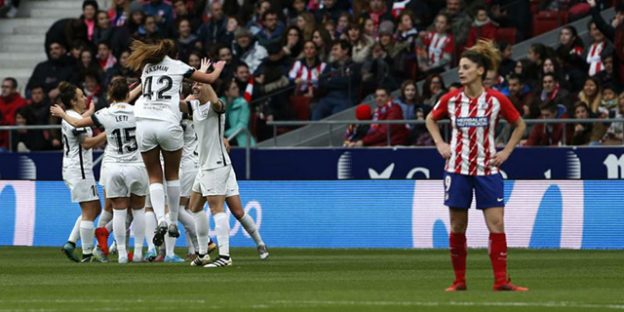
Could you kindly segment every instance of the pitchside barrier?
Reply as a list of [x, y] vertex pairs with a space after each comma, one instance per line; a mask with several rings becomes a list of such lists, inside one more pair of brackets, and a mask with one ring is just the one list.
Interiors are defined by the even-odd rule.
[[[447, 248], [449, 226], [448, 211], [443, 205], [443, 186], [441, 180], [370, 180], [334, 181], [240, 181], [240, 188], [244, 208], [256, 221], [264, 239], [270, 247], [343, 248]], [[527, 248], [618, 249], [624, 248], [624, 233], [621, 229], [624, 224], [624, 182], [620, 180], [505, 180], [506, 225], [509, 246]], [[0, 181], [0, 245], [47, 246], [62, 246], [80, 212], [79, 205], [70, 203], [70, 194], [62, 181]], [[488, 235], [481, 212], [471, 209], [467, 243], [471, 247], [486, 247]], [[231, 216], [231, 245], [251, 247], [252, 243], [236, 220]], [[186, 240], [178, 239], [180, 245]]]

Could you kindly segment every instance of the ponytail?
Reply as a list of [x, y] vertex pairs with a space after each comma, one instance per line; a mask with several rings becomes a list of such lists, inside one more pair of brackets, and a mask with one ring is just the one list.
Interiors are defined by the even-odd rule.
[[60, 98], [66, 109], [73, 109], [73, 105], [72, 105], [71, 101], [75, 99], [77, 92], [76, 93], [77, 88], [76, 86], [66, 81], [63, 81], [59, 83], [58, 88], [60, 92], [59, 98]]
[[478, 43], [461, 54], [461, 58], [465, 58], [469, 59], [478, 65], [485, 69], [484, 73], [482, 77], [484, 79], [486, 75], [488, 70], [498, 71], [498, 68], [502, 59], [500, 51], [499, 51], [491, 40], [484, 40], [482, 39], [477, 42]]
[[161, 62], [166, 55], [174, 59], [178, 51], [177, 50], [175, 42], [169, 39], [161, 40], [154, 44], [150, 44], [137, 40], [133, 41], [130, 47], [132, 51], [128, 59], [129, 67], [135, 71], [141, 71], [146, 64], [155, 64]]

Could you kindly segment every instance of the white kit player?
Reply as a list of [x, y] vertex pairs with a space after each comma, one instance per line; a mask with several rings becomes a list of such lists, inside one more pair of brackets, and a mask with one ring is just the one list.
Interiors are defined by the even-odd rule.
[[[67, 256], [73, 261], [90, 262], [99, 260], [92, 252], [94, 244], [94, 221], [100, 212], [101, 208], [92, 167], [92, 148], [100, 143], [97, 138], [92, 137], [92, 132], [91, 128], [75, 127], [64, 121], [62, 121], [62, 136], [64, 149], [62, 171], [63, 179], [71, 193], [71, 202], [80, 204], [81, 210], [81, 216], [76, 222], [69, 239], [62, 249]], [[59, 85], [60, 93], [59, 97], [67, 110], [66, 114], [80, 120], [86, 108], [86, 98], [82, 90], [67, 82], [63, 81]], [[75, 243], [79, 235], [82, 245], [82, 261], [74, 256]]]
[[107, 156], [104, 160], [106, 167], [105, 180], [106, 197], [111, 200], [113, 207], [113, 231], [119, 256], [119, 263], [128, 263], [128, 254], [126, 246], [126, 225], [128, 208], [132, 210], [133, 224], [135, 236], [134, 247], [134, 261], [139, 263], [142, 259], [142, 251], [144, 235], [145, 219], [144, 204], [148, 180], [146, 171], [138, 151], [138, 145], [135, 137], [136, 125], [133, 106], [127, 103], [129, 99], [129, 89], [125, 78], [119, 77], [112, 80], [109, 90], [109, 96], [114, 102], [107, 108], [101, 109], [92, 116], [80, 119], [63, 112], [57, 105], [51, 109], [53, 115], [63, 118], [65, 122], [77, 127], [85, 127], [93, 125], [105, 129], [108, 143], [105, 151]]
[[[149, 176], [149, 193], [154, 212], [158, 220], [158, 225], [153, 240], [156, 246], [162, 245], [166, 234], [174, 238], [179, 236], [177, 225], [179, 209], [180, 187], [179, 170], [183, 144], [183, 131], [180, 124], [181, 114], [179, 107], [179, 94], [184, 76], [205, 83], [213, 83], [219, 76], [226, 62], [219, 62], [215, 64], [213, 72], [209, 74], [205, 73], [209, 65], [206, 61], [204, 70], [198, 71], [184, 63], [174, 59], [177, 54], [176, 44], [171, 40], [162, 40], [154, 44], [143, 43], [137, 40], [133, 42], [131, 46], [132, 52], [128, 59], [129, 67], [136, 71], [141, 71], [142, 97], [136, 104], [135, 110], [138, 145]], [[170, 212], [168, 221], [165, 216], [165, 198], [168, 198], [168, 205]], [[161, 152], [164, 159], [164, 180], [160, 159]], [[166, 178], [166, 197], [163, 182]]]

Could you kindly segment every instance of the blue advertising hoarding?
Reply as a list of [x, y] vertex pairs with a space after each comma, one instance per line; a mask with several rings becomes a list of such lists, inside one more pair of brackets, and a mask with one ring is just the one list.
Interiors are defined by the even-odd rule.
[[[449, 226], [448, 213], [443, 204], [443, 189], [441, 180], [335, 181], [240, 181], [240, 188], [244, 208], [257, 223], [265, 241], [273, 247], [336, 248], [447, 248]], [[507, 180], [505, 185], [506, 225], [509, 246], [527, 248], [617, 249], [624, 249], [624, 232], [619, 230], [624, 223], [624, 180], [594, 181], [568, 180]], [[70, 193], [61, 181], [0, 181], [0, 245], [59, 246], [64, 243], [80, 211], [78, 205], [70, 203]], [[480, 212], [472, 208], [468, 233], [468, 244], [472, 247], [487, 247], [487, 232]], [[252, 240], [246, 236], [240, 225], [231, 217], [231, 246], [253, 246]]]

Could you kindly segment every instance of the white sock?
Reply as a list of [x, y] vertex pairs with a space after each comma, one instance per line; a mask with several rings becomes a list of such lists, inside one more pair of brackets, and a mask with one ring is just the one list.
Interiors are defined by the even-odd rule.
[[169, 212], [169, 224], [177, 224], [179, 211], [180, 191], [180, 180], [171, 180], [166, 182], [167, 193]]
[[92, 254], [92, 250], [94, 245], [94, 222], [92, 221], [81, 220], [80, 225], [80, 238], [82, 242], [82, 251], [84, 255]]
[[165, 221], [165, 196], [163, 184], [159, 183], [154, 183], [149, 185], [150, 199], [153, 210], [158, 221], [158, 223]]
[[114, 209], [113, 214], [113, 232], [115, 240], [117, 244], [117, 248], [119, 257], [123, 257], [127, 258], [128, 254], [127, 255], [126, 242], [126, 229], [127, 209], [120, 210], [122, 209]]
[[168, 232], [165, 236], [165, 241], [166, 255], [167, 257], [171, 257], [175, 255], [174, 251], [176, 242], [176, 238], [169, 236]]
[[229, 237], [230, 229], [228, 217], [226, 213], [220, 212], [213, 216], [215, 223], [215, 228], [219, 249], [219, 256], [228, 256], [228, 258], [230, 254], [229, 249]]
[[[195, 254], [196, 250], [195, 246], [193, 245], [193, 241], [191, 240], [191, 236], [187, 231], [186, 233], [185, 238], [187, 246], [187, 254]], [[196, 241], [196, 236], [195, 239]]]
[[190, 254], [195, 253], [198, 247], [195, 223], [193, 216], [186, 210], [184, 206], [180, 206], [180, 210], [179, 213], [178, 218], [180, 222], [184, 227], [186, 232], [187, 242]]
[[209, 239], [209, 225], [207, 215], [203, 209], [198, 212], [193, 213], [193, 215], [195, 222], [197, 239], [198, 243], [198, 251], [201, 256], [207, 254], [207, 251]]
[[146, 221], [145, 218], [145, 212], [144, 208], [140, 209], [132, 210], [133, 221], [132, 225], [134, 234], [134, 256], [137, 260], [142, 258], [142, 251], [145, 234]]
[[82, 218], [82, 217], [83, 216], [79, 215], [75, 222], [74, 226], [71, 231], [69, 236], [68, 241], [73, 243], [75, 244], [80, 237], [80, 226]]
[[239, 221], [245, 230], [253, 239], [258, 246], [260, 245], [264, 245], [264, 243], [256, 226], [256, 225], [253, 220], [248, 214], [244, 214], [242, 218], [239, 219]]
[[110, 221], [104, 226], [110, 234], [113, 230], [113, 227], [112, 218], [111, 221]]
[[111, 221], [113, 217], [113, 213], [110, 212], [105, 210], [102, 210], [101, 214], [100, 214], [97, 227], [104, 227]]
[[145, 238], [147, 242], [148, 246], [148, 250], [152, 250], [156, 251], [155, 246], [153, 243], [153, 239], [157, 225], [157, 223], [155, 215], [153, 211], [146, 211], [145, 214]]

